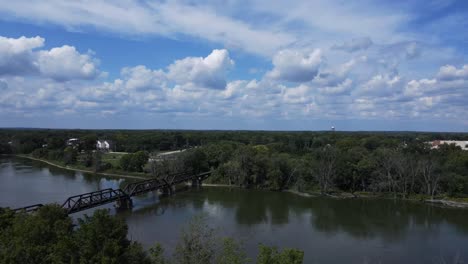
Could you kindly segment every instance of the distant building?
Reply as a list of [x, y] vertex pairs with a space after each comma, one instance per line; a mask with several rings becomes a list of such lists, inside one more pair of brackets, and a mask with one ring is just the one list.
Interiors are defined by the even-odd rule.
[[113, 151], [114, 149], [114, 143], [110, 140], [97, 140], [96, 145], [97, 150], [104, 151]]
[[71, 138], [67, 140], [66, 145], [74, 148], [78, 147], [80, 143], [80, 140], [77, 138]]
[[335, 131], [335, 127], [333, 125], [331, 128], [331, 131]]
[[449, 145], [453, 144], [456, 146], [461, 147], [462, 150], [468, 150], [468, 141], [464, 141], [446, 140], [435, 140], [431, 142], [428, 142], [431, 146], [432, 149], [436, 149], [441, 145], [445, 144]]

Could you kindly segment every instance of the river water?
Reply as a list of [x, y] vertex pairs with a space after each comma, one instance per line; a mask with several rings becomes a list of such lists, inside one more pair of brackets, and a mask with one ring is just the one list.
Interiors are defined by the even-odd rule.
[[[338, 200], [326, 198], [307, 198], [288, 193], [253, 190], [232, 189], [219, 187], [205, 187], [178, 192], [173, 196], [159, 199], [156, 193], [134, 198], [134, 209], [117, 213], [112, 204], [103, 206], [126, 220], [129, 227], [129, 238], [141, 242], [146, 248], [159, 241], [170, 255], [177, 241], [180, 229], [195, 215], [202, 214], [206, 215], [207, 220], [220, 236], [230, 236], [242, 241], [249, 255], [256, 256], [259, 243], [281, 247], [298, 248], [305, 251], [305, 263], [457, 263], [456, 259], [468, 263], [468, 210], [437, 207], [414, 202], [371, 199]], [[69, 196], [111, 187], [117, 188], [127, 182], [118, 179], [106, 178], [58, 169], [41, 163], [23, 159], [0, 157], [0, 207], [19, 207], [37, 203], [62, 202]], [[79, 217], [84, 213], [92, 214], [93, 209], [72, 216]]]

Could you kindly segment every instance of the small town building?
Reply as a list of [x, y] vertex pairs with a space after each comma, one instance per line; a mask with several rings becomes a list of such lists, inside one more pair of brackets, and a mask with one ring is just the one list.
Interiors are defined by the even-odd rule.
[[115, 147], [112, 141], [110, 140], [97, 140], [96, 146], [97, 150], [109, 152], [107, 151], [113, 151]]
[[431, 142], [429, 142], [431, 146], [432, 149], [436, 149], [440, 147], [438, 146], [445, 144], [449, 145], [454, 144], [454, 145], [459, 147], [463, 150], [468, 150], [468, 141], [464, 141], [448, 140], [435, 140]]
[[79, 146], [80, 142], [81, 141], [77, 138], [71, 138], [67, 140], [66, 145], [71, 147], [76, 148]]

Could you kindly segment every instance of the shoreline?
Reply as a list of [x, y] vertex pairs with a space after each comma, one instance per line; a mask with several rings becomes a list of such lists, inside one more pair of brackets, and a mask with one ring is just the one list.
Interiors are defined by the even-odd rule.
[[[462, 202], [445, 199], [426, 199], [422, 200], [418, 199], [411, 199], [407, 198], [403, 199], [399, 198], [397, 200], [417, 202], [434, 206], [440, 206], [449, 208], [464, 209], [468, 209], [468, 202]], [[345, 196], [324, 196], [333, 199], [366, 199], [370, 198], [379, 199], [393, 199], [391, 198], [376, 195], [375, 196], [369, 195], [356, 195], [354, 196], [344, 192]], [[306, 193], [288, 189], [289, 190], [283, 190], [283, 192], [291, 193], [302, 197], [311, 198], [320, 197], [321, 195], [317, 193], [317, 194]]]
[[110, 173], [100, 172], [94, 172], [94, 171], [75, 168], [63, 166], [49, 161], [32, 157], [23, 155], [11, 155], [13, 156], [21, 158], [25, 158], [31, 160], [42, 162], [49, 165], [62, 169], [71, 171], [80, 172], [98, 175], [105, 176], [115, 177], [119, 178], [123, 178], [138, 179], [142, 180], [149, 179], [146, 177], [140, 176], [126, 175]]
[[[93, 172], [93, 171], [63, 166], [49, 161], [28, 156], [24, 155], [8, 155], [2, 154], [2, 156], [12, 156], [42, 162], [49, 165], [62, 169], [71, 171], [87, 173], [97, 175], [119, 178], [137, 179], [142, 180], [148, 179], [148, 177], [118, 174], [98, 172], [98, 173]], [[444, 199], [426, 199], [422, 200], [416, 199], [406, 199], [397, 199], [400, 200], [404, 200], [423, 203], [435, 206], [441, 206], [451, 208], [468, 209], [468, 202], [461, 202]], [[320, 197], [320, 194], [313, 194], [290, 189], [284, 190], [281, 192], [289, 193], [303, 197], [308, 198]], [[386, 197], [372, 196], [364, 196], [358, 195], [354, 196], [348, 195], [343, 196], [326, 196], [333, 199], [343, 199], [366, 198], [384, 198]], [[238, 188], [242, 188], [236, 185], [207, 183], [202, 185], [202, 187], [217, 187]]]

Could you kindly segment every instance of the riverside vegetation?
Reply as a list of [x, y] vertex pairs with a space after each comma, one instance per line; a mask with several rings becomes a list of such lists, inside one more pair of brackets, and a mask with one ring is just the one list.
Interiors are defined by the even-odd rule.
[[[154, 130], [130, 131], [104, 130], [100, 131], [74, 130], [23, 130], [5, 129], [0, 131], [0, 153], [27, 154], [64, 165], [98, 172], [102, 171], [151, 177], [161, 177], [170, 173], [189, 170], [196, 172], [213, 170], [213, 175], [208, 179], [210, 183], [234, 185], [249, 188], [264, 188], [274, 190], [291, 190], [328, 195], [335, 195], [345, 192], [357, 195], [376, 193], [396, 198], [413, 198], [423, 199], [448, 198], [458, 201], [468, 201], [468, 152], [453, 145], [443, 145], [437, 149], [431, 149], [427, 142], [438, 139], [468, 140], [468, 134], [464, 133], [375, 132], [279, 132], [257, 131], [186, 131]], [[99, 138], [111, 139], [115, 144], [116, 151], [130, 154], [94, 152], [96, 142]], [[189, 149], [169, 158], [155, 158], [159, 151]], [[73, 137], [81, 139], [77, 147], [65, 146], [66, 139]]]
[[[28, 155], [72, 168], [83, 168], [90, 171], [135, 174], [144, 177], [162, 177], [170, 173], [189, 170], [196, 172], [212, 170], [213, 174], [209, 179], [212, 183], [235, 185], [247, 188], [259, 188], [275, 190], [291, 190], [328, 195], [338, 195], [345, 192], [357, 195], [377, 193], [395, 198], [448, 198], [465, 202], [468, 195], [468, 152], [452, 145], [445, 145], [433, 150], [426, 142], [436, 139], [449, 139], [468, 140], [467, 134], [415, 133], [388, 133], [290, 132], [208, 131], [107, 131], [63, 130], [19, 130], [5, 129], [0, 131], [0, 154]], [[247, 263], [255, 261], [247, 259], [241, 244], [229, 238], [221, 238], [199, 218], [195, 218], [181, 232], [180, 239], [172, 257], [167, 259], [161, 246], [156, 245], [146, 252], [139, 243], [127, 239], [127, 226], [122, 220], [99, 209], [93, 216], [78, 220], [78, 226], [57, 206], [49, 205], [32, 214], [15, 214], [7, 209], [0, 209], [0, 262], [5, 263], [238, 263]], [[302, 263], [304, 252], [294, 249], [279, 249], [260, 245], [256, 263]], [[116, 153], [103, 153], [94, 150], [97, 138], [112, 139], [116, 144]], [[170, 157], [156, 155], [160, 151], [186, 149]], [[80, 138], [80, 144], [74, 147], [65, 145], [67, 138]]]
[[[96, 210], [93, 215], [78, 219], [78, 225], [74, 227], [73, 221], [59, 205], [48, 205], [40, 208], [35, 214], [15, 213], [7, 209], [0, 209], [0, 263], [32, 263], [36, 264], [45, 263], [115, 263], [124, 264], [128, 263], [155, 264], [167, 264], [171, 263], [190, 264], [207, 264], [211, 263], [228, 264], [236, 264], [253, 263], [245, 254], [241, 244], [231, 238], [219, 238], [214, 230], [206, 224], [202, 215], [194, 217], [181, 232], [179, 241], [171, 258], [166, 257], [163, 249], [158, 243], [148, 251], [144, 250], [138, 242], [130, 241], [127, 237], [128, 228], [124, 221], [115, 216], [111, 216], [106, 210]], [[295, 264], [302, 263], [303, 257], [303, 252], [295, 249], [285, 249], [281, 251], [274, 247], [259, 245], [259, 253], [255, 263], [268, 264], [276, 263]]]

